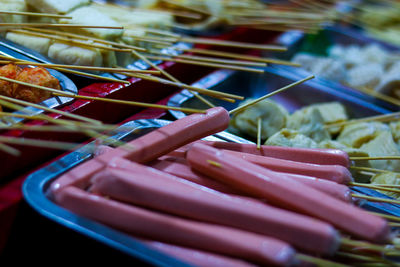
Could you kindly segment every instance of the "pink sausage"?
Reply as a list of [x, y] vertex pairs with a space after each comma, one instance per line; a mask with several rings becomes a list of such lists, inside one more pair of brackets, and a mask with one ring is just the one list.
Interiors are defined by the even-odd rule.
[[[351, 164], [348, 154], [342, 150], [332, 149], [321, 149], [301, 148], [270, 146], [261, 145], [260, 151], [255, 144], [242, 144], [229, 142], [209, 141], [200, 140], [199, 142], [207, 144], [216, 148], [229, 150], [247, 153], [257, 155], [294, 161], [308, 163], [324, 165], [340, 165], [348, 168]], [[176, 150], [170, 155], [177, 156], [183, 156], [192, 144], [189, 144]]]
[[115, 169], [108, 169], [97, 174], [92, 179], [93, 184], [90, 190], [95, 193], [108, 196], [114, 199], [140, 206], [184, 217], [233, 227], [280, 239], [302, 249], [315, 253], [332, 255], [339, 246], [339, 236], [332, 226], [316, 219], [266, 205], [260, 202], [245, 200], [241, 198], [220, 193], [143, 165], [132, 163], [132, 168], [129, 172]]
[[170, 152], [181, 146], [209, 135], [215, 133], [225, 130], [228, 126], [230, 118], [228, 113], [223, 107], [216, 107], [207, 110], [206, 114], [193, 114], [173, 122], [161, 128], [157, 129], [130, 142], [128, 144], [132, 149], [128, 149], [124, 146], [119, 147], [108, 153], [99, 156], [98, 158], [107, 162], [114, 156], [120, 156], [136, 162], [145, 163], [156, 159], [161, 156]]
[[162, 155], [174, 150], [178, 147], [191, 142], [195, 140], [226, 129], [229, 123], [229, 114], [224, 108], [216, 107], [207, 110], [206, 114], [193, 114], [173, 122], [163, 127], [153, 131], [148, 134], [134, 140], [129, 143], [129, 147], [123, 146], [110, 150], [103, 154], [83, 163], [59, 177], [50, 187], [50, 192], [52, 193], [65, 186], [72, 185], [83, 187], [87, 186], [88, 180], [93, 174], [103, 169], [113, 158], [124, 156], [132, 160], [142, 162], [147, 162], [155, 159]]
[[[169, 161], [168, 159], [161, 161], [156, 161], [151, 163], [150, 166], [157, 169], [162, 171], [179, 177], [212, 189], [225, 193], [229, 194], [242, 195], [243, 193], [217, 181], [212, 179], [197, 172], [191, 169], [190, 166], [181, 163]], [[308, 176], [292, 174], [285, 174], [289, 177], [330, 195], [343, 201], [352, 202], [351, 191], [347, 186], [330, 181], [316, 178]]]
[[90, 194], [76, 187], [66, 187], [56, 193], [55, 198], [57, 203], [63, 207], [77, 214], [100, 222], [110, 226], [127, 232], [163, 242], [169, 242], [175, 244], [227, 255], [241, 258], [263, 264], [267, 264], [281, 266], [287, 266], [293, 264], [295, 260], [295, 251], [291, 246], [282, 241], [264, 236], [232, 228], [206, 223], [197, 222], [148, 210]]
[[181, 163], [173, 162], [165, 160], [154, 161], [149, 165], [154, 168], [165, 172], [185, 179], [197, 184], [213, 189], [217, 191], [229, 194], [243, 194], [241, 192], [221, 183], [192, 170], [189, 166]]
[[238, 157], [204, 144], [194, 144], [187, 153], [187, 159], [193, 168], [207, 175], [232, 186], [254, 196], [264, 198], [269, 202], [306, 214], [316, 217], [331, 223], [339, 228], [357, 236], [375, 242], [386, 242], [390, 240], [390, 228], [385, 220], [377, 216], [372, 215], [365, 211], [357, 207], [336, 199], [324, 193], [289, 178], [283, 174], [279, 175], [264, 168], [246, 161]]
[[200, 267], [211, 267], [209, 266], [218, 267], [256, 267], [256, 265], [246, 262], [242, 260], [228, 257], [217, 254], [212, 253], [174, 245], [158, 242], [157, 241], [141, 240], [144, 243], [151, 248], [163, 252], [181, 260]]
[[[350, 189], [345, 185], [334, 182], [327, 180], [320, 179], [308, 176], [302, 175], [291, 174], [285, 173], [287, 177], [295, 180], [313, 188], [325, 193], [342, 201], [350, 203], [353, 201], [352, 197], [352, 193]], [[278, 172], [275, 174], [283, 174]]]
[[353, 181], [350, 171], [346, 168], [342, 166], [338, 165], [322, 165], [307, 163], [292, 161], [263, 156], [240, 152], [235, 151], [225, 150], [225, 153], [234, 155], [240, 157], [245, 160], [264, 167], [274, 171], [310, 176], [333, 181], [342, 184], [347, 184]]

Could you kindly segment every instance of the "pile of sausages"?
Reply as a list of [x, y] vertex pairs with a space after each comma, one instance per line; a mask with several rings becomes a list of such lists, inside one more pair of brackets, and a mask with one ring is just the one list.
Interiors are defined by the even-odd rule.
[[110, 149], [64, 174], [52, 183], [50, 193], [55, 202], [73, 212], [143, 238], [156, 241], [144, 241], [149, 245], [195, 264], [206, 266], [250, 266], [254, 264], [288, 266], [297, 264], [296, 250], [324, 256], [333, 255], [341, 245], [339, 230], [358, 238], [376, 243], [390, 243], [392, 236], [387, 221], [369, 213], [352, 204], [351, 193], [345, 184], [353, 179], [347, 169], [350, 163], [347, 154], [339, 150], [306, 149], [263, 146], [259, 151], [254, 145], [199, 141], [203, 137], [227, 129], [230, 115], [224, 108], [217, 107], [208, 110], [206, 114], [194, 114], [181, 119], [130, 142], [126, 146]]

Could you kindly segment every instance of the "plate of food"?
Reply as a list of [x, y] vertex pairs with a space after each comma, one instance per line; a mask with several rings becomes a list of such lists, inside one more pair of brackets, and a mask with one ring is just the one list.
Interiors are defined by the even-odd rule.
[[[119, 136], [128, 143], [116, 148], [105, 147], [92, 159], [93, 143], [88, 153], [82, 149], [31, 175], [24, 184], [24, 195], [29, 204], [43, 215], [68, 227], [151, 263], [162, 266], [171, 264], [171, 258], [152, 252], [160, 250], [178, 260], [175, 264], [180, 267], [179, 260], [189, 264], [208, 266], [252, 266], [257, 263], [281, 266], [294, 265], [303, 262], [330, 264], [334, 261], [348, 263], [346, 248], [357, 254], [358, 249], [378, 249], [385, 254], [396, 253], [391, 247], [385, 247], [351, 239], [337, 232], [337, 228], [356, 238], [381, 243], [392, 243], [393, 234], [386, 221], [376, 214], [372, 214], [350, 203], [351, 199], [341, 200], [322, 190], [301, 182], [296, 182], [287, 174], [277, 174], [231, 154], [227, 151], [257, 152], [256, 144], [223, 142], [219, 140], [198, 140], [227, 128], [230, 118], [225, 108], [217, 107], [207, 110], [205, 114], [194, 114], [164, 125], [149, 132], [133, 127], [140, 136], [130, 141], [125, 134]], [[345, 153], [334, 150], [316, 150], [303, 149], [301, 153], [295, 149], [289, 148], [280, 151], [288, 157], [298, 156], [321, 164], [323, 160], [346, 165], [350, 163]], [[304, 153], [314, 153], [314, 157], [304, 157]], [[329, 258], [316, 258], [315, 253]], [[307, 208], [306, 199], [312, 203]], [[131, 122], [131, 127], [135, 124], [144, 122]], [[267, 203], [261, 199], [269, 199]]]

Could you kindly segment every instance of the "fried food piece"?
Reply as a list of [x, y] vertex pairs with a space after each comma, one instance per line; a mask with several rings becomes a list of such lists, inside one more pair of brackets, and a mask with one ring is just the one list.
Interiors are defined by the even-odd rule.
[[[230, 126], [234, 128], [255, 138], [257, 137], [257, 118], [262, 118], [261, 133], [261, 138], [264, 140], [274, 134], [281, 129], [285, 127], [288, 115], [288, 111], [281, 105], [273, 101], [269, 100], [263, 100], [251, 106], [235, 115], [231, 121]], [[252, 100], [250, 99], [243, 103], [244, 105]]]
[[[400, 185], [400, 175], [395, 173], [385, 172], [387, 173], [379, 173], [374, 175], [371, 179], [371, 184], [379, 184], [396, 185]], [[400, 193], [390, 192], [386, 191], [382, 191], [378, 190], [378, 192], [385, 194], [394, 198], [400, 199]]]
[[265, 143], [264, 145], [277, 146], [291, 147], [308, 148], [317, 148], [318, 146], [316, 142], [312, 139], [308, 137], [297, 131], [289, 129], [284, 128], [270, 137]]
[[[337, 141], [331, 140], [327, 140], [320, 142], [318, 145], [319, 148], [328, 149], [339, 149], [346, 152], [347, 153], [349, 157], [368, 157], [369, 155], [368, 153], [357, 148], [355, 148], [349, 147]], [[350, 169], [350, 171], [356, 182], [367, 183], [371, 180], [369, 175], [365, 175], [356, 170]], [[371, 167], [371, 165], [369, 161], [353, 161], [353, 166], [364, 167]]]
[[[37, 67], [35, 68], [25, 68], [16, 76], [16, 80], [28, 83], [42, 86], [60, 90], [61, 88], [58, 80], [54, 77], [44, 68]], [[50, 97], [51, 93], [48, 91], [17, 84], [13, 84], [13, 97], [19, 99], [31, 102], [36, 103], [40, 102]]]
[[[367, 152], [371, 157], [378, 156], [400, 156], [400, 151], [397, 146], [393, 139], [392, 135], [390, 131], [384, 131], [386, 132], [381, 132], [378, 136], [371, 141], [361, 146], [360, 150]], [[373, 168], [381, 169], [390, 171], [399, 172], [400, 170], [400, 160], [373, 160], [369, 162]]]
[[338, 137], [337, 141], [347, 146], [358, 148], [362, 146], [363, 144], [368, 142], [373, 139], [377, 136], [382, 132], [387, 131], [385, 132], [390, 132], [390, 129], [388, 125], [380, 122], [360, 122], [362, 123], [357, 123], [346, 125]]
[[318, 108], [312, 107], [305, 107], [296, 111], [291, 115], [289, 116], [286, 127], [289, 129], [297, 130], [304, 135], [310, 137], [316, 142], [320, 142], [324, 140], [330, 140], [331, 138], [329, 132], [323, 127], [324, 123], [324, 120]]
[[[0, 69], [0, 76], [12, 79], [16, 79], [16, 78], [21, 71], [22, 70], [19, 66], [12, 64], [6, 64], [8, 65], [1, 66]], [[13, 93], [14, 83], [2, 80], [0, 80], [0, 94], [3, 95], [11, 97], [13, 96]]]

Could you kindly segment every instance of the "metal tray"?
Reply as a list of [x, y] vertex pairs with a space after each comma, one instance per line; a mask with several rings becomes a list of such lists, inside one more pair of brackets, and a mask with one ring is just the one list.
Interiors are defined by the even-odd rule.
[[[59, 80], [61, 86], [61, 90], [76, 94], [79, 92], [75, 84], [67, 77], [61, 73], [55, 70], [51, 69], [47, 69], [50, 73], [53, 76]], [[24, 60], [37, 61], [36, 59], [28, 57], [25, 55], [20, 53], [13, 47], [11, 47], [7, 44], [0, 41], [0, 54], [6, 56], [11, 56], [11, 57]], [[68, 97], [64, 97], [56, 96], [45, 100], [38, 104], [50, 108], [56, 108], [66, 104], [74, 100], [75, 99]], [[36, 115], [44, 112], [43, 110], [32, 107], [27, 107], [14, 113], [25, 114]], [[20, 122], [24, 120], [23, 118], [8, 117], [4, 122], [9, 125]]]
[[[88, 144], [30, 175], [26, 180], [23, 185], [22, 191], [25, 199], [37, 212], [51, 220], [79, 233], [127, 254], [128, 255], [157, 266], [190, 266], [190, 265], [163, 253], [148, 247], [140, 241], [129, 235], [89, 219], [77, 215], [61, 207], [54, 203], [47, 197], [46, 193], [51, 183], [60, 175], [86, 160], [90, 159], [93, 155], [95, 142]], [[128, 122], [120, 127], [117, 134], [112, 137], [115, 140], [129, 141], [150, 131], [168, 124], [170, 121], [154, 120], [139, 120]], [[360, 205], [364, 208], [369, 210], [393, 215], [400, 216], [400, 206], [384, 203], [374, 203], [366, 201], [361, 201]], [[241, 143], [249, 143], [249, 141], [224, 132], [225, 138], [219, 138], [212, 136], [205, 138], [209, 140], [229, 141]], [[362, 188], [353, 188], [357, 192], [372, 196], [390, 198], [373, 190]], [[108, 144], [112, 145], [112, 139]]]
[[[55, 204], [46, 196], [46, 192], [50, 185], [58, 176], [92, 157], [95, 146], [94, 141], [82, 147], [47, 166], [35, 172], [28, 177], [24, 183], [22, 189], [25, 200], [39, 213], [47, 218], [84, 235], [125, 253], [131, 256], [157, 266], [190, 266], [190, 265], [158, 251], [148, 247], [138, 240], [127, 234], [120, 232], [109, 227], [77, 215]], [[115, 140], [129, 141], [154, 129], [159, 128], [170, 123], [168, 120], [138, 120], [129, 122], [116, 129], [118, 133], [111, 137]], [[210, 136], [205, 139], [209, 140], [226, 140], [241, 142], [247, 142], [249, 141], [225, 133], [226, 138], [223, 139]], [[112, 145], [112, 139], [107, 143]]]
[[[322, 31], [325, 36], [332, 44], [349, 45], [353, 44], [361, 46], [364, 46], [368, 44], [377, 44], [388, 51], [396, 52], [400, 52], [400, 48], [394, 45], [389, 44], [385, 42], [368, 36], [358, 30], [342, 26], [333, 26], [331, 27], [327, 27]], [[273, 53], [273, 56], [280, 59], [290, 60], [298, 52], [299, 52], [306, 36], [307, 35], [300, 31], [288, 31], [279, 36], [276, 41], [279, 45], [283, 45], [289, 49], [285, 52], [281, 53]], [[317, 77], [316, 80], [320, 83], [331, 87], [336, 90], [344, 92], [374, 104], [384, 107], [393, 111], [398, 111], [399, 107], [395, 105], [366, 94], [355, 89], [337, 82], [321, 77]], [[299, 76], [303, 76], [310, 75], [310, 73], [303, 69], [289, 66], [275, 65], [274, 67], [288, 70], [295, 73]], [[315, 42], [315, 49], [318, 49], [318, 42]]]

